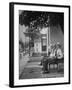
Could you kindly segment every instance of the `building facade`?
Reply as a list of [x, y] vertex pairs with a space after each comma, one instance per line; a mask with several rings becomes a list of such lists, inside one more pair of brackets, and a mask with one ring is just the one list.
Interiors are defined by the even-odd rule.
[[56, 26], [54, 26], [41, 29], [40, 32], [41, 37], [37, 39], [34, 40], [34, 51], [35, 53], [46, 54], [48, 55], [49, 50], [50, 46], [57, 43], [58, 42], [61, 44], [63, 52], [64, 50], [64, 35], [61, 29], [60, 25]]
[[49, 28], [47, 27], [48, 28], [43, 28], [40, 32], [40, 36], [42, 37], [39, 38], [34, 40], [34, 51], [35, 53], [46, 54], [48, 53], [48, 49], [49, 43], [50, 39], [49, 41], [50, 37], [49, 34], [50, 36], [49, 32]]

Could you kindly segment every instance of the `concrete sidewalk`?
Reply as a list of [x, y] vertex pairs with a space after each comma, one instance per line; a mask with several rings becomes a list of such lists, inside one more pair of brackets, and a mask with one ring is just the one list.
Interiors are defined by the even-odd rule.
[[29, 54], [24, 55], [26, 56], [22, 56], [22, 57], [19, 61], [19, 76], [20, 76], [25, 66], [30, 59], [29, 58]]
[[22, 72], [19, 78], [20, 79], [27, 79], [40, 78], [53, 78], [60, 77], [64, 77], [63, 65], [61, 63], [60, 68], [61, 68], [60, 71], [57, 71], [57, 68], [52, 65], [50, 67], [50, 73], [43, 73], [43, 69], [42, 68], [44, 67], [40, 65], [40, 64], [42, 57], [30, 57], [30, 59], [27, 63]]

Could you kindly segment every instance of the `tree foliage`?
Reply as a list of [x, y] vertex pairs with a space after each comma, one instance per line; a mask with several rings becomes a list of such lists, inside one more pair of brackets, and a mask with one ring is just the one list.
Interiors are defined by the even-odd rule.
[[24, 25], [29, 27], [26, 31], [26, 33], [23, 33], [27, 36], [30, 37], [31, 41], [30, 39], [29, 45], [32, 46], [33, 46], [34, 42], [34, 38], [35, 39], [40, 37], [39, 30], [40, 32], [39, 28], [41, 28], [51, 26], [55, 26], [60, 25], [61, 27], [62, 32], [64, 33], [64, 13], [49, 12], [48, 12], [34, 11], [22, 11], [22, 12], [19, 16], [19, 24], [23, 25], [24, 23]]
[[19, 16], [19, 22], [21, 25], [25, 24], [23, 25], [29, 26], [30, 30], [28, 31], [35, 32], [36, 32], [37, 29], [38, 31], [37, 27], [42, 27], [40, 28], [44, 27], [48, 27], [50, 25], [51, 26], [52, 25], [56, 25], [57, 27], [58, 23], [61, 27], [63, 33], [64, 31], [64, 13], [48, 12], [44, 12], [36, 11], [23, 11]]

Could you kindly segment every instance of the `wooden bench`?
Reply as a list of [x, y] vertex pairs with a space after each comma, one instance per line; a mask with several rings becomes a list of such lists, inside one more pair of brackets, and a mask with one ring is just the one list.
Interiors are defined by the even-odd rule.
[[50, 69], [50, 65], [52, 64], [55, 65], [56, 63], [57, 67], [57, 70], [59, 70], [59, 65], [58, 67], [59, 63], [64, 63], [64, 58], [59, 59], [55, 58], [52, 58], [46, 57], [44, 58], [43, 58], [41, 62], [42, 62], [43, 67], [43, 71], [48, 71], [49, 73]]
[[50, 61], [49, 59], [48, 64], [48, 70], [50, 70], [50, 66], [51, 64], [55, 65], [56, 63], [57, 67], [57, 70], [59, 70], [59, 63], [64, 63], [64, 58], [58, 59], [57, 58]]

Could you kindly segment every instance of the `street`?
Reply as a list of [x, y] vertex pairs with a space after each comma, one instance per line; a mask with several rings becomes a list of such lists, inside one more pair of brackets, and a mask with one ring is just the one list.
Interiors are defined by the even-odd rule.
[[[24, 64], [24, 67], [21, 74], [20, 73], [19, 79], [26, 79], [39, 78], [49, 78], [62, 77], [64, 76], [63, 70], [59, 71], [61, 72], [57, 72], [57, 69], [55, 68], [51, 65], [50, 69], [51, 67], [50, 73], [46, 73], [44, 74], [42, 70], [43, 65], [42, 67], [40, 64], [40, 60], [41, 62], [42, 57], [38, 56], [40, 57], [29, 57], [29, 59], [26, 64], [25, 66]], [[60, 64], [60, 67], [63, 69], [63, 64]], [[23, 63], [23, 62], [22, 61], [22, 63]]]

